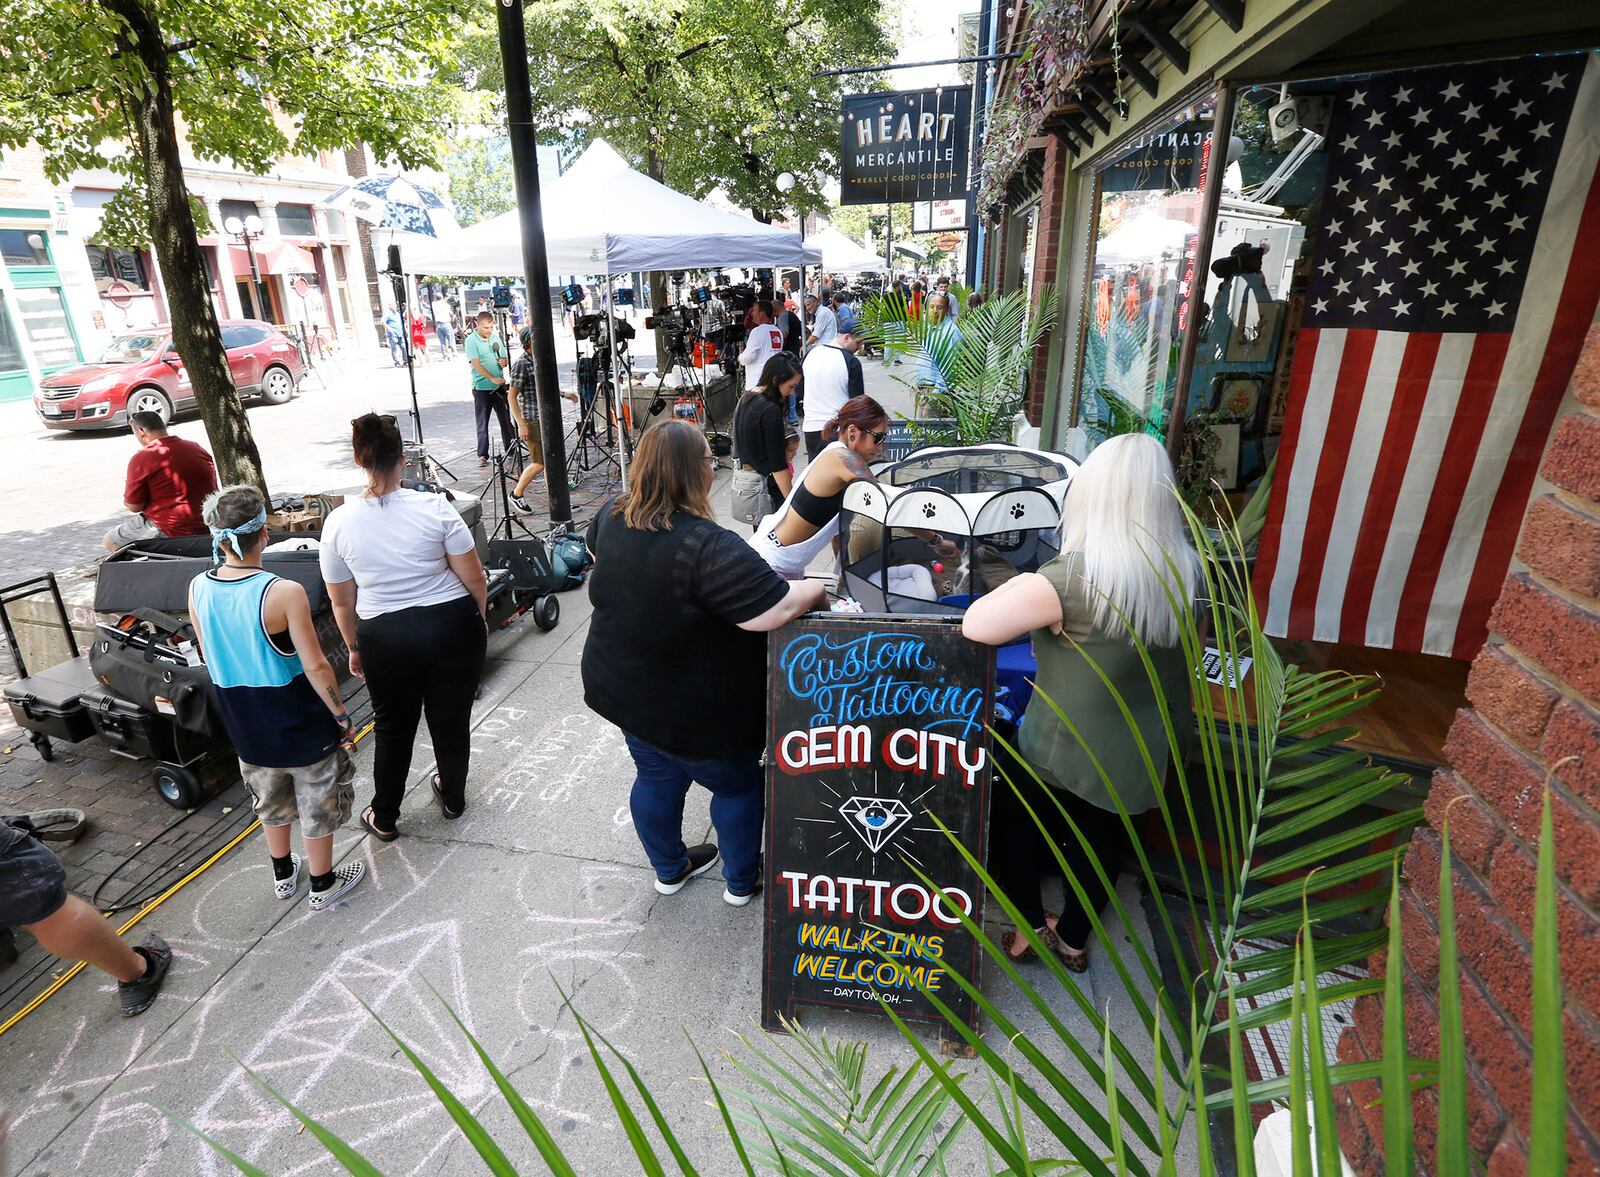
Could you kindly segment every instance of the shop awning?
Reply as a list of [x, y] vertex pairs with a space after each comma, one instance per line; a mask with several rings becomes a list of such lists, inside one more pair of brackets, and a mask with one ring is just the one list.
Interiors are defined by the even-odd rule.
[[[312, 274], [316, 273], [315, 259], [306, 250], [287, 242], [281, 241], [269, 244], [258, 242], [252, 245], [259, 273], [281, 275]], [[251, 273], [249, 252], [243, 245], [232, 245], [230, 249], [233, 270], [236, 276], [247, 276]]]

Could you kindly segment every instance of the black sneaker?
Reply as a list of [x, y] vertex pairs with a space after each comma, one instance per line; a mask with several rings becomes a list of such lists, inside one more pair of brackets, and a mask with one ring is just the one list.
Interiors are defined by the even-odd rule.
[[530, 515], [534, 513], [534, 508], [527, 503], [523, 497], [512, 493], [509, 497], [509, 501], [512, 507], [517, 511], [521, 513]]
[[153, 1004], [161, 988], [172, 961], [172, 950], [161, 937], [151, 933], [142, 944], [133, 949], [147, 961], [147, 968], [144, 975], [132, 981], [117, 983], [121, 1017], [128, 1018], [138, 1016]]
[[681, 890], [688, 881], [710, 871], [718, 862], [720, 857], [718, 847], [711, 842], [688, 847], [687, 852], [689, 863], [685, 869], [670, 879], [664, 880], [657, 877], [654, 888], [662, 895], [672, 895]]
[[749, 904], [763, 889], [762, 881], [758, 880], [746, 890], [735, 890], [731, 885], [726, 887], [723, 896], [725, 903], [735, 907], [743, 907]]

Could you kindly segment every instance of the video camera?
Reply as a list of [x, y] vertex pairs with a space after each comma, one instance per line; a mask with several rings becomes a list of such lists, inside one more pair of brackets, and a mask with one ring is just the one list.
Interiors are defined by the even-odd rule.
[[675, 333], [681, 334], [699, 319], [699, 308], [694, 306], [669, 306], [658, 309], [653, 314], [645, 318], [644, 325], [647, 330], [661, 331], [669, 335]]
[[[577, 340], [590, 342], [603, 347], [606, 343], [605, 315], [601, 313], [578, 315], [574, 320], [574, 335]], [[619, 343], [635, 338], [635, 330], [630, 323], [620, 317], [613, 316], [612, 328], [616, 339]]]
[[491, 303], [497, 309], [510, 309], [513, 304], [513, 292], [511, 287], [505, 285], [497, 284], [491, 288]]

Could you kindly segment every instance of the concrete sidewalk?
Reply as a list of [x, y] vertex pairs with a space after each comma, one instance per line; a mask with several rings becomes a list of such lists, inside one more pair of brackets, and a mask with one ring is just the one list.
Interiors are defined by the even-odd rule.
[[[10, 1114], [13, 1171], [30, 1174], [191, 1174], [232, 1170], [153, 1105], [172, 1110], [271, 1173], [333, 1172], [339, 1168], [230, 1055], [348, 1140], [386, 1173], [479, 1173], [481, 1164], [420, 1077], [359, 1003], [364, 1000], [494, 1131], [506, 1153], [528, 1173], [543, 1168], [489, 1077], [429, 986], [459, 1013], [585, 1174], [632, 1171], [628, 1146], [559, 989], [638, 1066], [701, 1172], [733, 1172], [737, 1166], [689, 1043], [691, 1037], [729, 1087], [751, 1088], [719, 1054], [754, 1032], [760, 1004], [762, 906], [729, 909], [714, 877], [659, 897], [628, 817], [632, 766], [619, 732], [583, 706], [579, 664], [591, 613], [583, 591], [563, 595], [561, 626], [545, 635], [526, 622], [491, 639], [486, 687], [477, 706], [468, 814], [455, 823], [441, 818], [426, 786], [432, 760], [423, 731], [397, 843], [376, 844], [354, 822], [336, 841], [339, 856], [367, 863], [369, 879], [329, 913], [274, 901], [262, 838], [255, 834], [134, 929], [161, 932], [176, 952], [170, 981], [152, 1010], [133, 1022], [117, 1018], [112, 984], [87, 971], [0, 1039], [0, 1102]], [[909, 1062], [913, 1053], [886, 1021], [808, 1013], [807, 1024], [875, 1043], [871, 1070]], [[1148, 1049], [1103, 954], [1086, 979], [1086, 993]], [[1021, 997], [990, 976], [984, 984], [1027, 1032], [1044, 1029]], [[691, 842], [710, 832], [706, 793], [693, 791], [684, 828]], [[979, 1137], [970, 1131], [950, 1171], [981, 1170]], [[370, 794], [371, 743], [359, 747], [358, 808]], [[1064, 996], [1056, 997], [1061, 1019], [1092, 1037]], [[876, 391], [897, 391], [874, 364]]]

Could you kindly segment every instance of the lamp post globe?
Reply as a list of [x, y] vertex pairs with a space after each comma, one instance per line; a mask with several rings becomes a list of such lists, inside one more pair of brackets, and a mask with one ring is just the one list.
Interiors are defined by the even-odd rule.
[[244, 229], [244, 223], [236, 216], [230, 216], [223, 222], [223, 226], [224, 231], [231, 235], [238, 235], [242, 233]]
[[796, 181], [794, 176], [790, 173], [786, 171], [781, 173], [776, 177], [775, 186], [780, 193], [786, 194], [794, 188]]
[[245, 218], [244, 225], [245, 230], [254, 235], [260, 235], [263, 229], [264, 223], [260, 217], [254, 214], [250, 214]]

